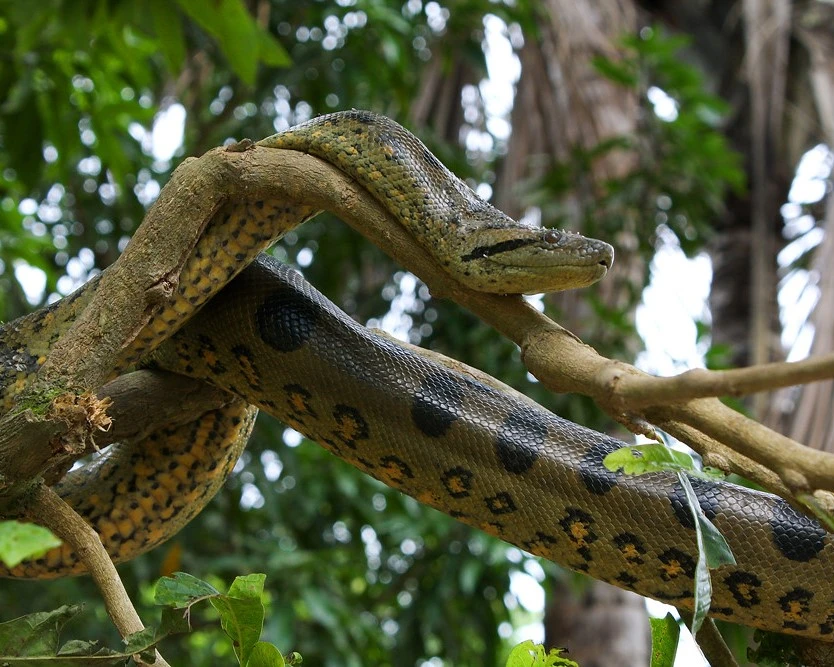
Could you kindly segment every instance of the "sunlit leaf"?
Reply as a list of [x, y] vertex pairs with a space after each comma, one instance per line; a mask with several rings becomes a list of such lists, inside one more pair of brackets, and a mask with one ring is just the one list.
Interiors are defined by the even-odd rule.
[[680, 626], [678, 621], [668, 612], [664, 618], [650, 618], [652, 644], [651, 667], [673, 667], [680, 634]]
[[59, 546], [62, 542], [50, 530], [34, 524], [15, 521], [1, 521], [0, 526], [0, 558], [7, 567], [14, 567], [26, 558], [34, 558], [40, 556], [50, 549]]

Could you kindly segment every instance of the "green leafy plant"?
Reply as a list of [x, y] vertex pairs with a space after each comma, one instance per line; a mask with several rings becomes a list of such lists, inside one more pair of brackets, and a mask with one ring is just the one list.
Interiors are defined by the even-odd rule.
[[545, 647], [539, 644], [535, 644], [530, 639], [515, 646], [512, 650], [507, 660], [506, 667], [579, 667], [578, 663], [560, 655], [563, 649], [555, 648], [546, 651]]
[[698, 557], [694, 577], [694, 609], [691, 629], [693, 636], [697, 634], [710, 609], [712, 588], [709, 570], [728, 564], [735, 564], [735, 560], [725, 539], [703, 511], [690, 481], [690, 475], [701, 478], [715, 477], [703, 472], [689, 455], [660, 443], [623, 447], [607, 455], [603, 462], [607, 469], [616, 472], [622, 469], [626, 474], [637, 475], [667, 470], [676, 474], [683, 489], [694, 520], [698, 550]]
[[51, 611], [31, 614], [0, 624], [0, 664], [19, 666], [48, 665], [52, 667], [66, 667], [80, 665], [124, 665], [137, 654], [150, 661], [161, 640], [171, 635], [190, 632], [192, 611], [195, 606], [207, 600], [216, 613], [222, 628], [231, 641], [238, 664], [242, 667], [278, 667], [301, 664], [303, 658], [296, 652], [284, 656], [274, 645], [260, 640], [266, 613], [262, 601], [265, 574], [253, 574], [237, 577], [224, 595], [210, 584], [186, 573], [178, 572], [157, 582], [154, 595], [155, 604], [163, 608], [159, 626], [151, 626], [126, 638], [124, 647], [117, 650], [99, 646], [97, 641], [71, 640], [61, 644], [60, 636], [65, 625], [80, 615], [83, 605], [66, 605]]

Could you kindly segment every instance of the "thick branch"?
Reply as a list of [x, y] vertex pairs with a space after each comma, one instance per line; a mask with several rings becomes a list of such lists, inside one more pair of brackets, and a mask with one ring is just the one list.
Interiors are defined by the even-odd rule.
[[[17, 485], [8, 487], [5, 496], [11, 498], [42, 474], [49, 483], [56, 481], [74, 462], [94, 448], [102, 448], [114, 442], [143, 437], [152, 431], [164, 426], [181, 424], [194, 419], [205, 412], [223, 405], [231, 398], [228, 393], [207, 384], [171, 373], [156, 371], [138, 371], [115, 379], [97, 392], [97, 400], [108, 400], [108, 414], [113, 426], [105, 431], [97, 430], [94, 424], [88, 423], [88, 412], [95, 408], [96, 402], [90, 401], [78, 406], [75, 424], [39, 420], [29, 411], [5, 417], [6, 428], [0, 429], [0, 461], [4, 461], [4, 474]], [[80, 446], [71, 451], [55, 446], [71, 427], [81, 431]], [[171, 396], [176, 396], [178, 400], [172, 401]]]

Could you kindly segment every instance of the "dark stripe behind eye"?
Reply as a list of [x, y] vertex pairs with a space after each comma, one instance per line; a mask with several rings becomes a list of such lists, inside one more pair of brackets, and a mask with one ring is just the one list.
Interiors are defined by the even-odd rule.
[[475, 247], [472, 252], [467, 255], [461, 257], [461, 261], [470, 261], [476, 259], [480, 259], [519, 248], [538, 243], [538, 239], [510, 239], [512, 240], [503, 241], [492, 245]]

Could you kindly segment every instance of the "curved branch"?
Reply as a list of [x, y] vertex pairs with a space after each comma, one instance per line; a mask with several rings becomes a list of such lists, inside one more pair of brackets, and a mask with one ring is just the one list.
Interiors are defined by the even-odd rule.
[[[131, 601], [118, 574], [97, 533], [49, 487], [40, 484], [26, 500], [26, 515], [37, 523], [48, 528], [63, 541], [70, 545], [84, 564], [101, 592], [107, 612], [123, 639], [144, 629], [142, 622]], [[168, 667], [168, 663], [157, 653], [155, 662], [151, 664], [161, 667]]]

